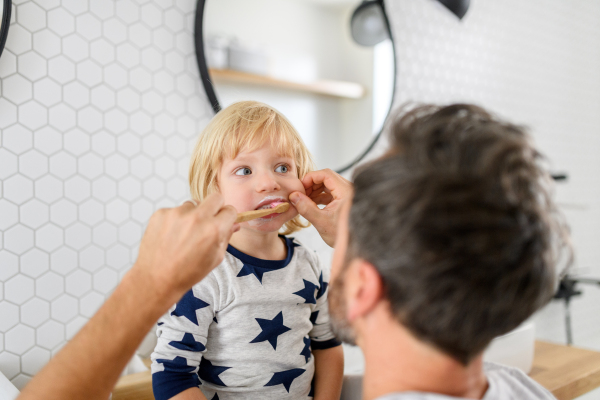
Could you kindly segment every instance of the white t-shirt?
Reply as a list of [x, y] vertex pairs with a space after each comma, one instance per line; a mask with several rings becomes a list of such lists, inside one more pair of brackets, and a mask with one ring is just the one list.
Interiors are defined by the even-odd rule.
[[[484, 363], [484, 371], [488, 380], [489, 387], [482, 400], [556, 400], [556, 398], [546, 389], [519, 370], [515, 368], [492, 363]], [[403, 392], [399, 393], [392, 393], [378, 398], [377, 400], [467, 400], [467, 399], [432, 393], [416, 392]]]

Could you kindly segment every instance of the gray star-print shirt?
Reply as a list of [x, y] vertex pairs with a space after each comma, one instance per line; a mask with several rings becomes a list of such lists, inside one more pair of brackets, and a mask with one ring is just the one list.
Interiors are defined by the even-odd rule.
[[283, 237], [287, 247], [287, 259], [278, 261], [261, 260], [247, 255], [230, 246], [222, 263], [192, 289], [159, 320], [157, 329], [158, 343], [152, 355], [153, 390], [156, 400], [168, 399], [191, 387], [199, 387], [208, 399], [306, 399], [313, 395], [311, 384], [314, 373], [314, 362], [311, 350], [328, 348], [340, 345], [330, 328], [327, 304], [328, 271], [323, 271], [317, 255], [291, 238]]

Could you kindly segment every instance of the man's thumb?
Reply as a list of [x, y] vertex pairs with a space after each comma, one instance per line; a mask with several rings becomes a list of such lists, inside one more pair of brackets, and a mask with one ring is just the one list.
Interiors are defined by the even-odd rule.
[[316, 215], [319, 210], [318, 206], [307, 196], [299, 192], [293, 192], [289, 197], [291, 204], [297, 209], [298, 213], [310, 222]]

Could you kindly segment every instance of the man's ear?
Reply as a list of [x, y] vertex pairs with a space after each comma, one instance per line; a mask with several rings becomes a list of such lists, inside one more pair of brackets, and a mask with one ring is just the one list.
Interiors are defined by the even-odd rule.
[[376, 268], [371, 264], [364, 260], [360, 259], [355, 259], [349, 267], [345, 283], [347, 294], [347, 319], [350, 321], [363, 317], [371, 312], [382, 299], [384, 296], [384, 288], [382, 279]]

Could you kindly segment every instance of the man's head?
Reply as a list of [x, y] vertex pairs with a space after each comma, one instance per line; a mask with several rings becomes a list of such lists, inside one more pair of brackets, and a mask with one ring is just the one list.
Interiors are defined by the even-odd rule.
[[549, 175], [540, 167], [540, 155], [531, 145], [528, 137], [521, 128], [498, 120], [479, 107], [468, 105], [455, 105], [446, 107], [422, 106], [395, 118], [391, 123], [392, 149], [384, 156], [359, 170], [354, 179], [355, 193], [351, 207], [346, 207], [347, 223], [342, 215], [332, 274], [331, 308], [335, 326], [343, 328], [349, 338], [347, 320], [356, 320], [363, 311], [347, 311], [346, 300], [354, 295], [343, 288], [347, 266], [358, 260], [372, 266], [382, 286], [380, 300], [389, 304], [390, 314], [419, 340], [429, 344], [465, 365], [482, 352], [493, 338], [512, 330], [550, 300], [555, 287], [557, 255], [567, 236], [557, 218], [557, 214], [548, 192]]

